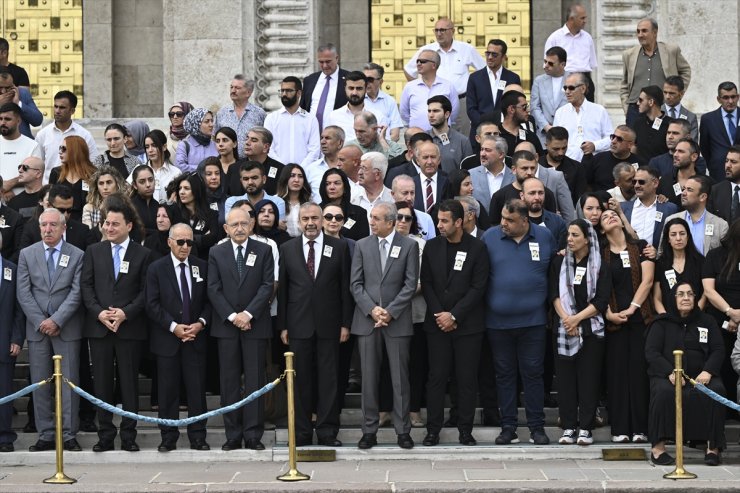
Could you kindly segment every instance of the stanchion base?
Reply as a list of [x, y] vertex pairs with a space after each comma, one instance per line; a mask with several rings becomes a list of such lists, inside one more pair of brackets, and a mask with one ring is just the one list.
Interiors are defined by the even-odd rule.
[[697, 475], [686, 471], [682, 468], [677, 468], [670, 473], [663, 475], [663, 479], [671, 479], [675, 480], [684, 479], [696, 479]]
[[77, 480], [66, 476], [62, 471], [49, 478], [43, 480], [43, 483], [52, 484], [72, 484], [77, 482]]
[[287, 481], [300, 481], [309, 480], [310, 478], [309, 476], [301, 473], [295, 469], [292, 469], [285, 474], [277, 477], [276, 480]]

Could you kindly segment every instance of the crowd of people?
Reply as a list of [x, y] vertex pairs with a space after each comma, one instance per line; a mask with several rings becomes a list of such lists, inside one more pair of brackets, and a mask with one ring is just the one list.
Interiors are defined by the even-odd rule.
[[[362, 450], [376, 446], [378, 427], [393, 424], [400, 448], [414, 448], [411, 427], [426, 427], [423, 446], [437, 446], [443, 426], [458, 427], [460, 444], [474, 445], [475, 407], [483, 407], [482, 425], [501, 427], [498, 446], [519, 442], [517, 409], [521, 389], [531, 443], [547, 444], [544, 407], [559, 407], [560, 444], [591, 445], [594, 428], [608, 420], [613, 442], [651, 443], [654, 464], [673, 463], [664, 445], [674, 438], [673, 349], [683, 349], [687, 375], [736, 401], [740, 346], [735, 347], [740, 313], [740, 145], [736, 84], [722, 81], [718, 87], [719, 108], [698, 118], [680, 103], [692, 76], [678, 46], [657, 41], [658, 23], [648, 18], [637, 23], [638, 46], [625, 50], [621, 94], [627, 122], [614, 128], [604, 107], [593, 102], [596, 55], [582, 6], [571, 6], [565, 25], [547, 40], [543, 74], [534, 80], [529, 103], [516, 73], [505, 68], [507, 44], [492, 38], [482, 58], [473, 46], [454, 39], [453, 21], [440, 17], [433, 30], [437, 41], [420, 49], [404, 68], [409, 81], [397, 102], [381, 90], [384, 68], [373, 62], [351, 72], [340, 68], [336, 47], [323, 45], [316, 54], [321, 70], [305, 77], [286, 76], [280, 84], [281, 109], [267, 112], [250, 101], [256, 84], [240, 73], [230, 82], [230, 103], [216, 112], [182, 101], [169, 108], [170, 129], [152, 129], [143, 122], [111, 123], [103, 132], [107, 149], [100, 153], [90, 133], [72, 119], [78, 98], [64, 90], [54, 96], [54, 121], [30, 137], [23, 129], [37, 124], [32, 99], [10, 69], [0, 69], [1, 236], [0, 325], [0, 352], [0, 396], [11, 393], [14, 359], [27, 341], [32, 382], [51, 375], [53, 354], [63, 354], [63, 374], [107, 402], [138, 412], [140, 371], [150, 373], [160, 418], [177, 418], [181, 404], [191, 416], [206, 412], [206, 392], [218, 393], [225, 407], [265, 385], [268, 364], [288, 348], [296, 353], [296, 445], [342, 446], [337, 438], [346, 391], [362, 394]], [[137, 451], [135, 420], [124, 418], [117, 430], [110, 412], [86, 406], [65, 386], [63, 401], [64, 448], [78, 451], [77, 431], [98, 431], [94, 452], [112, 450], [118, 433], [122, 450]], [[725, 447], [725, 409], [686, 385], [685, 437], [706, 449], [705, 463], [716, 466]], [[226, 449], [264, 449], [265, 404], [261, 399], [225, 415]], [[45, 389], [34, 392], [28, 427], [40, 436], [30, 451], [54, 450], [51, 394]], [[13, 451], [12, 407], [0, 407], [0, 452]], [[205, 421], [187, 427], [190, 449], [209, 450]], [[179, 429], [161, 425], [160, 453], [176, 449]], [[453, 404], [445, 421], [445, 395]]]

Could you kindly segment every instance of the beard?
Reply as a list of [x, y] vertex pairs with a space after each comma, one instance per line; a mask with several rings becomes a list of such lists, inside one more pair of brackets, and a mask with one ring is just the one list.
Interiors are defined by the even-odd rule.
[[298, 99], [297, 94], [292, 95], [291, 97], [287, 96], [282, 96], [281, 98], [281, 102], [286, 108], [294, 106]]
[[357, 106], [361, 104], [364, 100], [364, 96], [355, 95], [351, 95], [348, 99], [348, 102], [353, 106]]

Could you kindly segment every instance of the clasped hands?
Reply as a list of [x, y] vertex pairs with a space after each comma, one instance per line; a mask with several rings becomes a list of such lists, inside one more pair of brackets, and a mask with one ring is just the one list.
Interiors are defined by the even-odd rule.
[[109, 330], [115, 333], [117, 332], [121, 325], [126, 319], [126, 316], [122, 309], [118, 308], [110, 307], [108, 309], [100, 312], [98, 316], [98, 320]]
[[203, 325], [200, 321], [192, 324], [178, 324], [174, 327], [173, 334], [184, 342], [194, 341], [199, 332], [203, 329]]
[[250, 330], [251, 328], [251, 321], [252, 317], [243, 311], [237, 314], [232, 323], [238, 328], [243, 331]]
[[576, 316], [572, 314], [561, 319], [562, 323], [567, 335], [572, 337], [578, 335], [578, 330], [582, 321]]
[[439, 328], [444, 332], [449, 332], [453, 330], [457, 329], [457, 322], [452, 318], [452, 314], [449, 312], [442, 312], [434, 314], [436, 323]]
[[372, 309], [371, 314], [372, 318], [375, 322], [374, 328], [386, 327], [390, 322], [392, 318], [388, 311], [379, 306], [377, 306]]
[[39, 328], [39, 332], [48, 336], [53, 337], [58, 336], [60, 332], [60, 328], [51, 318], [47, 318], [40, 323]]

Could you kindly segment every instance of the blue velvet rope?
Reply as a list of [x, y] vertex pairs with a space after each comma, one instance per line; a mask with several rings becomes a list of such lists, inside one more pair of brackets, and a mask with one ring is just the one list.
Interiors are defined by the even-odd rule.
[[740, 411], [740, 405], [718, 394], [702, 384], [697, 382], [693, 379], [689, 379], [690, 381], [695, 387], [698, 390], [714, 400], [728, 407], [737, 411]]
[[0, 399], [0, 405], [2, 405], [11, 402], [16, 399], [24, 396], [34, 391], [44, 384], [48, 383], [51, 379], [35, 383], [30, 385], [14, 393], [1, 398]]

